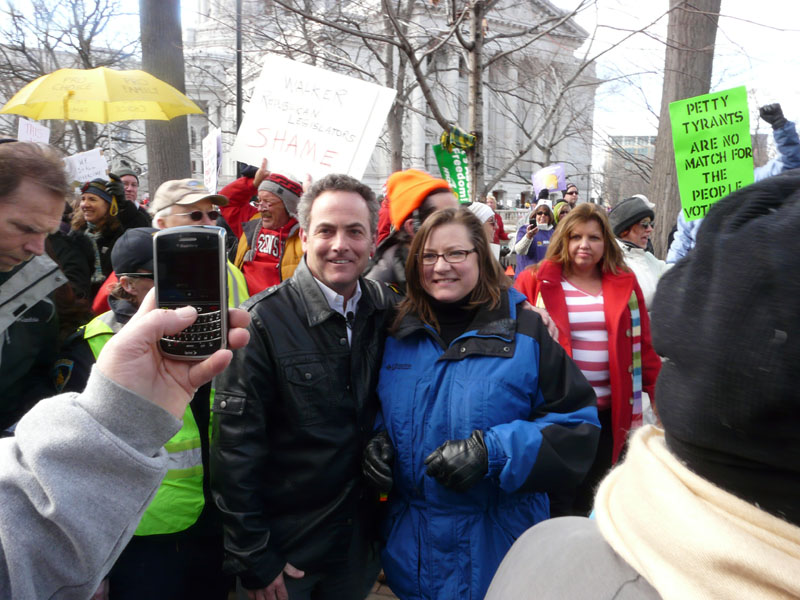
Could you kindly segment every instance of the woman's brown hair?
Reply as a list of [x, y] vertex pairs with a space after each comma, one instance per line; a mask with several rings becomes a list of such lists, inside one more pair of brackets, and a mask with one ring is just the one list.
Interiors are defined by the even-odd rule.
[[559, 225], [555, 230], [544, 259], [562, 265], [563, 272], [568, 275], [572, 270], [572, 264], [569, 255], [569, 239], [576, 227], [591, 221], [597, 222], [601, 230], [604, 243], [604, 249], [599, 265], [602, 273], [609, 273], [616, 274], [621, 271], [629, 271], [624, 262], [624, 258], [614, 236], [608, 219], [604, 211], [592, 203], [580, 203], [559, 221]]
[[428, 239], [435, 228], [449, 224], [463, 225], [466, 229], [471, 242], [476, 251], [479, 273], [477, 284], [470, 293], [469, 308], [484, 306], [490, 309], [497, 308], [500, 304], [502, 293], [510, 287], [510, 281], [492, 254], [487, 237], [480, 221], [471, 211], [463, 208], [448, 208], [434, 212], [424, 221], [412, 240], [406, 265], [406, 298], [399, 303], [392, 330], [396, 331], [403, 318], [410, 314], [414, 315], [427, 324], [439, 331], [439, 325], [431, 305], [429, 296], [422, 286], [423, 269], [421, 257]]

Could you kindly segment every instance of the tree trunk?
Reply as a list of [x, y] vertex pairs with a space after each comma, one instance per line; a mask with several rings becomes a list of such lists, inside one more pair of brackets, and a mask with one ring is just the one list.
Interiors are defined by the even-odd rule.
[[470, 16], [471, 38], [471, 47], [469, 51], [468, 95], [468, 107], [469, 133], [475, 136], [475, 145], [467, 151], [470, 175], [470, 188], [472, 199], [476, 200], [484, 194], [483, 121], [483, 59], [482, 55], [484, 38], [483, 31], [483, 23], [485, 15], [484, 0], [476, 0], [471, 8]]
[[[140, 18], [143, 70], [174, 86], [181, 92], [185, 92], [184, 61], [180, 12], [180, 0], [140, 0]], [[168, 121], [145, 121], [145, 127], [147, 144], [148, 178], [151, 197], [160, 184], [167, 180], [191, 177], [187, 116], [181, 116]]]
[[710, 88], [715, 40], [721, 0], [670, 0], [670, 6], [664, 76], [658, 134], [656, 142], [654, 164], [648, 197], [658, 206], [656, 210], [659, 226], [655, 231], [653, 240], [656, 254], [664, 258], [668, 249], [667, 240], [681, 207], [677, 181], [669, 111], [670, 102], [708, 93]]

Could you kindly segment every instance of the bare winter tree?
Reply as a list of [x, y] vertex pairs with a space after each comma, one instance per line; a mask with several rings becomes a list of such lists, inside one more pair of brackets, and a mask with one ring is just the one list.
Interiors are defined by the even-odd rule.
[[656, 254], [662, 258], [666, 255], [668, 235], [680, 209], [680, 201], [677, 181], [669, 113], [669, 102], [708, 93], [710, 88], [715, 43], [721, 0], [670, 0], [670, 6], [661, 108], [654, 160], [655, 165], [651, 180], [649, 198], [658, 205], [659, 220], [666, 225], [656, 230], [653, 240]]
[[[245, 37], [257, 50], [253, 55], [266, 51], [283, 53], [289, 57], [367, 79], [395, 89], [398, 93], [387, 122], [386, 146], [393, 171], [407, 166], [409, 155], [404, 146], [404, 136], [411, 127], [421, 127], [431, 136], [457, 125], [476, 135], [477, 143], [470, 151], [476, 195], [483, 195], [533, 149], [548, 155], [563, 140], [591, 130], [578, 115], [591, 115], [576, 99], [581, 86], [598, 84], [591, 74], [590, 61], [576, 72], [566, 72], [567, 61], [551, 50], [551, 57], [535, 76], [560, 77], [534, 100], [518, 85], [487, 74], [497, 71], [518, 72], [514, 60], [516, 51], [523, 51], [550, 38], [564, 35], [563, 26], [592, 0], [579, 0], [570, 12], [554, 10], [541, 14], [534, 24], [523, 23], [506, 32], [501, 25], [516, 7], [500, 0], [473, 2], [420, 2], [416, 0], [361, 0], [330, 4], [306, 0], [273, 0], [245, 29]], [[497, 136], [488, 142], [505, 146], [486, 154], [484, 115], [488, 107], [483, 84], [491, 79], [495, 86], [491, 98], [492, 108], [518, 120], [523, 112], [527, 120], [522, 136], [512, 142], [507, 136]], [[549, 44], [568, 54], [584, 40], [576, 40], [565, 45], [563, 37]], [[552, 103], [565, 110], [578, 111], [568, 116], [550, 110]], [[231, 17], [218, 16], [221, 24], [235, 22]], [[507, 99], [493, 99], [502, 94], [511, 96]], [[484, 182], [484, 173], [489, 172], [490, 182]], [[527, 162], [519, 172], [535, 165]], [[264, 27], [264, 18], [269, 18], [270, 27]], [[527, 88], [534, 89], [533, 75]], [[530, 174], [519, 176], [527, 182]]]
[[[22, 3], [9, 1], [0, 10], [0, 96], [7, 100], [28, 83], [41, 76], [61, 68], [89, 69], [102, 66], [116, 68], [131, 68], [138, 48], [138, 36], [126, 36], [118, 32], [111, 34], [109, 26], [125, 15], [118, 0], [30, 0]], [[128, 158], [143, 141], [141, 134], [127, 123], [118, 123], [106, 125], [82, 121], [53, 121], [45, 123], [51, 128], [51, 143], [69, 154], [99, 147], [110, 148], [117, 157]], [[6, 135], [16, 135], [16, 118], [4, 115], [0, 125]]]
[[[140, 17], [142, 52], [142, 69], [170, 84], [181, 92], [185, 92], [185, 81], [182, 34], [180, 12], [180, 0], [140, 0]], [[150, 189], [154, 191], [165, 180], [191, 177], [188, 130], [186, 116], [180, 116], [167, 121], [146, 121], [147, 151]]]

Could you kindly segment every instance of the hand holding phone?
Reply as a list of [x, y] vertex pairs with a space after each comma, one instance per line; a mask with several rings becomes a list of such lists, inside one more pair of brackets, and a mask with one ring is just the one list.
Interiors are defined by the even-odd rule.
[[196, 322], [177, 334], [163, 336], [158, 344], [162, 353], [172, 358], [186, 360], [203, 360], [218, 350], [226, 347], [227, 331], [227, 295], [225, 241], [225, 229], [213, 226], [182, 226], [159, 231], [154, 237], [154, 272], [157, 308], [174, 309], [189, 305], [198, 311]]

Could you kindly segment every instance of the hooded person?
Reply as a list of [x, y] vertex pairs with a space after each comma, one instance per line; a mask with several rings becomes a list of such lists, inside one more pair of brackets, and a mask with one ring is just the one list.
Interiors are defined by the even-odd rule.
[[367, 269], [365, 276], [371, 279], [394, 285], [405, 291], [405, 266], [411, 241], [419, 228], [428, 216], [437, 210], [444, 208], [454, 208], [458, 206], [458, 200], [445, 179], [436, 178], [425, 172], [414, 169], [408, 169], [391, 174], [386, 183], [386, 195], [388, 199], [390, 220], [394, 230], [378, 247], [375, 255]]
[[646, 425], [634, 435], [625, 460], [604, 479], [594, 500], [595, 520], [580, 518], [557, 519], [528, 530], [507, 554], [489, 590], [486, 599], [533, 597], [545, 600], [559, 598], [800, 598], [800, 396], [796, 376], [800, 350], [797, 321], [800, 310], [800, 279], [794, 277], [800, 254], [800, 171], [795, 170], [741, 189], [715, 205], [707, 214], [694, 250], [662, 277], [654, 300], [652, 329], [655, 350], [666, 359], [657, 383], [662, 429]]
[[554, 222], [554, 226], [558, 224], [561, 219], [568, 214], [571, 209], [570, 205], [565, 201], [557, 202], [553, 208]]
[[535, 265], [545, 257], [554, 230], [555, 218], [549, 201], [546, 196], [538, 201], [529, 218], [529, 222], [522, 225], [517, 232], [514, 250], [517, 255], [515, 277], [530, 265]]
[[660, 278], [668, 269], [670, 265], [656, 257], [647, 250], [650, 237], [654, 230], [655, 222], [654, 206], [644, 196], [638, 195], [621, 201], [612, 208], [608, 215], [613, 232], [622, 251], [625, 263], [635, 274], [643, 294], [646, 306], [650, 307]]

